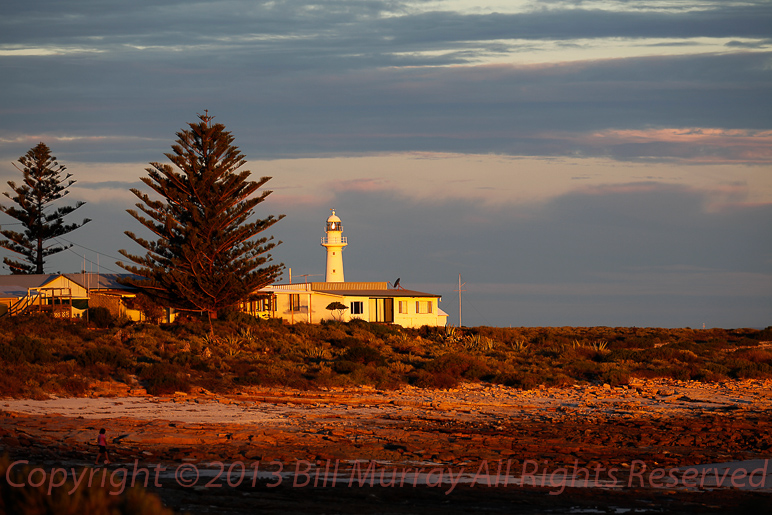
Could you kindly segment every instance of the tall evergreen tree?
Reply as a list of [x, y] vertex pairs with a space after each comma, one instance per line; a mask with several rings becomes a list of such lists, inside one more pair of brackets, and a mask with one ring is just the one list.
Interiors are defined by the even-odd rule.
[[257, 192], [271, 177], [263, 177], [257, 181], [249, 181], [250, 171], [238, 171], [245, 163], [244, 155], [233, 144], [234, 138], [222, 124], [212, 124], [212, 117], [207, 112], [185, 130], [179, 132], [171, 153], [165, 154], [174, 166], [153, 162], [142, 181], [163, 199], [155, 200], [135, 188], [131, 190], [141, 201], [135, 205], [143, 214], [131, 209], [127, 212], [159, 238], [151, 242], [126, 230], [128, 236], [148, 252], [143, 256], [130, 255], [125, 249], [118, 252], [139, 266], [129, 265], [119, 262], [119, 266], [143, 278], [129, 281], [157, 301], [173, 307], [207, 312], [211, 318], [220, 309], [234, 305], [245, 299], [256, 290], [273, 282], [280, 275], [283, 264], [267, 264], [272, 261], [269, 252], [276, 244], [271, 237], [255, 237], [281, 219], [284, 215], [250, 221], [257, 205], [263, 202], [272, 191]]
[[51, 210], [48, 206], [69, 193], [68, 188], [77, 181], [70, 179], [71, 174], [63, 175], [66, 168], [58, 163], [47, 145], [41, 142], [17, 160], [20, 166], [13, 165], [23, 173], [23, 183], [18, 185], [12, 181], [7, 181], [14, 194], [4, 192], [5, 196], [17, 205], [8, 207], [0, 205], [0, 211], [19, 221], [24, 228], [24, 233], [11, 230], [0, 230], [0, 234], [8, 239], [0, 241], [0, 246], [22, 255], [26, 261], [16, 261], [5, 257], [3, 261], [10, 269], [13, 274], [44, 273], [45, 258], [71, 247], [71, 245], [45, 246], [47, 241], [64, 235], [88, 223], [91, 219], [85, 218], [81, 223], [65, 224], [63, 218], [86, 203], [80, 201], [73, 205], [61, 207]]

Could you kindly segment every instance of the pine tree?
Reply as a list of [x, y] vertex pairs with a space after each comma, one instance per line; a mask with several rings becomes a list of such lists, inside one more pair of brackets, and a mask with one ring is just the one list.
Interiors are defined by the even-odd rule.
[[135, 205], [143, 214], [131, 209], [127, 212], [159, 238], [154, 241], [146, 240], [127, 230], [126, 235], [148, 252], [143, 256], [130, 255], [125, 249], [118, 252], [139, 266], [117, 263], [128, 271], [143, 278], [129, 281], [161, 304], [182, 309], [204, 311], [212, 318], [221, 309], [235, 305], [257, 290], [273, 282], [281, 274], [283, 264], [269, 264], [272, 260], [268, 251], [275, 247], [272, 237], [255, 237], [281, 219], [284, 215], [250, 221], [256, 206], [264, 201], [271, 191], [258, 192], [271, 177], [263, 177], [257, 181], [249, 181], [250, 171], [238, 171], [245, 163], [244, 155], [233, 144], [234, 138], [222, 124], [212, 124], [212, 117], [207, 112], [186, 130], [180, 131], [170, 153], [165, 154], [174, 166], [153, 162], [141, 181], [163, 199], [155, 200], [135, 188], [131, 190], [141, 201]]
[[69, 173], [63, 176], [66, 168], [58, 163], [48, 146], [41, 142], [17, 160], [21, 166], [13, 165], [23, 173], [23, 184], [17, 185], [12, 181], [7, 181], [15, 196], [8, 192], [3, 193], [17, 205], [9, 207], [0, 205], [0, 211], [19, 221], [25, 228], [23, 233], [10, 230], [0, 230], [0, 234], [8, 239], [0, 241], [0, 246], [22, 255], [26, 262], [4, 258], [3, 262], [10, 268], [13, 274], [44, 274], [45, 258], [69, 248], [72, 245], [45, 246], [46, 242], [66, 234], [89, 222], [88, 217], [81, 223], [65, 224], [63, 218], [86, 203], [78, 201], [75, 205], [60, 207], [54, 210], [48, 209], [49, 205], [69, 193], [68, 188], [76, 182]]

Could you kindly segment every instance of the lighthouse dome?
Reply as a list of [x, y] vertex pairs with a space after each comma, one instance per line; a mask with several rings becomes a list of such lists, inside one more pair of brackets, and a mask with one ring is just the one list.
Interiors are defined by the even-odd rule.
[[342, 231], [342, 226], [341, 219], [335, 214], [335, 210], [333, 208], [331, 216], [328, 217], [326, 225], [327, 231]]

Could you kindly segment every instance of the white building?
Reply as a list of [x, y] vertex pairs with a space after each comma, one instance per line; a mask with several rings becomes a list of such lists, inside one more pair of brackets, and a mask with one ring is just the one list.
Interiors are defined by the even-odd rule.
[[[0, 316], [15, 316], [36, 313], [45, 313], [55, 318], [70, 319], [83, 317], [88, 308], [103, 307], [107, 309], [115, 316], [123, 316], [136, 321], [144, 320], [140, 310], [131, 307], [132, 300], [136, 295], [136, 289], [120, 283], [120, 279], [131, 277], [131, 274], [107, 274], [82, 272], [84, 273], [53, 274], [5, 275], [0, 276]], [[165, 308], [163, 322], [172, 322], [177, 314], [175, 308]]]
[[[320, 242], [326, 249], [326, 271], [325, 282], [271, 285], [259, 291], [260, 299], [243, 304], [242, 310], [260, 317], [281, 318], [290, 323], [302, 322], [313, 323], [334, 319], [345, 321], [360, 319], [371, 322], [393, 323], [405, 327], [446, 326], [448, 315], [439, 308], [440, 295], [394, 287], [390, 288], [387, 282], [344, 282], [342, 252], [348, 241], [342, 234], [343, 226], [334, 209], [326, 224], [326, 235]], [[336, 301], [346, 309], [332, 310], [326, 308]]]

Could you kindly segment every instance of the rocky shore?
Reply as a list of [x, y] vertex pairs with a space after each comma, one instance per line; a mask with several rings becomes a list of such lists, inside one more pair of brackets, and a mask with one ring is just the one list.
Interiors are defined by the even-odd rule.
[[[88, 398], [38, 400], [0, 399], [0, 452], [38, 467], [76, 467], [94, 464], [96, 433], [106, 427], [112, 463], [107, 470], [148, 468], [151, 475], [163, 467], [156, 490], [170, 507], [194, 513], [300, 512], [353, 513], [441, 513], [470, 511], [470, 504], [494, 513], [540, 513], [551, 510], [630, 510], [684, 512], [721, 512], [772, 505], [772, 465], [750, 479], [733, 473], [739, 467], [756, 470], [772, 457], [772, 381], [730, 381], [712, 384], [666, 380], [639, 380], [625, 386], [591, 385], [523, 391], [499, 386], [469, 384], [450, 390], [403, 389], [385, 392], [367, 388], [308, 391], [253, 389], [225, 396], [203, 391], [157, 398], [110, 383], [96, 384]], [[194, 486], [181, 485], [173, 473], [183, 464], [191, 465], [202, 478]], [[696, 484], [684, 471], [698, 466]], [[650, 473], [661, 468], [664, 478]], [[243, 476], [236, 485], [235, 472]]]

